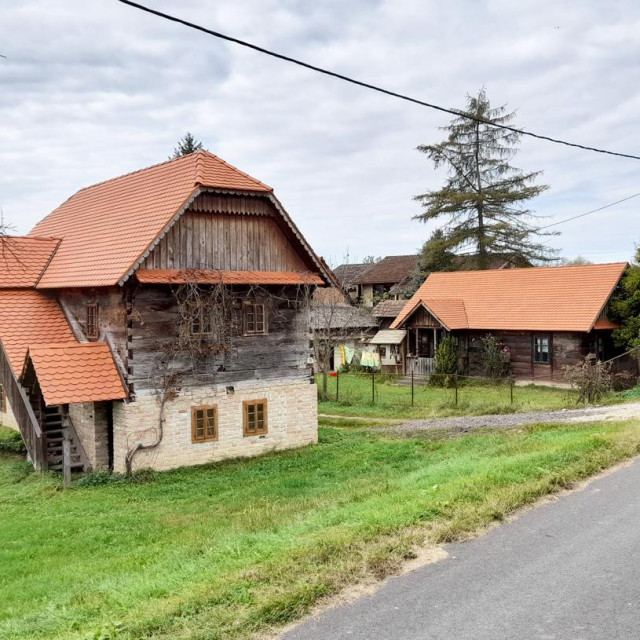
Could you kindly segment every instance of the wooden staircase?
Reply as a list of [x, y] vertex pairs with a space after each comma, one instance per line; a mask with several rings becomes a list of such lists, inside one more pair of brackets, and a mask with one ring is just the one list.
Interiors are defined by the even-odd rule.
[[[42, 416], [41, 422], [45, 439], [45, 453], [49, 470], [58, 471], [63, 471], [63, 451], [64, 429], [68, 420], [63, 414], [59, 406], [46, 407]], [[77, 442], [77, 437], [70, 437], [70, 458], [69, 465], [72, 472], [82, 472], [88, 470], [85, 463]]]

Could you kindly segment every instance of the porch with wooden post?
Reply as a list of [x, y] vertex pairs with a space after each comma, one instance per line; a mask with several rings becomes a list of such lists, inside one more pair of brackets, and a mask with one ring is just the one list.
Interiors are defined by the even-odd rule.
[[435, 370], [435, 360], [437, 348], [445, 329], [435, 316], [424, 307], [420, 307], [408, 318], [405, 324], [408, 332], [406, 367], [406, 373], [421, 376], [427, 376], [433, 374]]

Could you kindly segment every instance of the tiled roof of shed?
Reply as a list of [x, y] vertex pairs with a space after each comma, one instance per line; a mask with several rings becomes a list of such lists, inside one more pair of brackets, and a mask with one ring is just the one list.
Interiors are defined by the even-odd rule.
[[322, 285], [323, 281], [317, 274], [306, 272], [272, 271], [249, 271], [213, 270], [200, 269], [194, 270], [160, 269], [140, 269], [136, 272], [136, 276], [141, 283], [154, 284], [177, 284], [184, 283], [207, 284], [264, 285]]
[[372, 310], [372, 314], [377, 317], [397, 317], [404, 307], [406, 303], [406, 300], [383, 300], [375, 305]]
[[10, 287], [15, 288], [34, 287], [38, 281], [52, 257], [60, 241], [54, 238], [24, 237], [0, 236], [0, 288]]
[[63, 343], [76, 343], [75, 338], [59, 305], [56, 300], [44, 293], [30, 289], [0, 289], [0, 339], [16, 377], [21, 373], [28, 347], [33, 344], [48, 342]]
[[118, 373], [109, 347], [104, 343], [51, 344], [29, 347], [28, 357], [33, 366], [47, 406], [53, 405], [125, 399], [127, 395]]
[[35, 226], [30, 235], [62, 238], [60, 246], [38, 285], [39, 288], [50, 288], [115, 285], [123, 278], [173, 219], [194, 196], [199, 187], [271, 193], [270, 187], [240, 171], [209, 152], [198, 152], [97, 184], [79, 191]]
[[[396, 329], [422, 302], [446, 323], [445, 300], [460, 299], [467, 317], [467, 326], [448, 327], [490, 330], [569, 331], [587, 332], [591, 330], [625, 270], [627, 263], [602, 264], [457, 272], [433, 272], [407, 304], [391, 326]], [[454, 316], [462, 323], [461, 313], [459, 309]], [[439, 312], [436, 305], [441, 305]]]

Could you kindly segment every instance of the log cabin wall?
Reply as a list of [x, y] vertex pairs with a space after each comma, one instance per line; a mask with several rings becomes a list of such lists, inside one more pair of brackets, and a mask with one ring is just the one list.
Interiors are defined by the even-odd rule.
[[121, 287], [107, 287], [92, 289], [75, 289], [61, 290], [58, 294], [58, 298], [65, 312], [71, 315], [72, 329], [74, 324], [85, 336], [87, 327], [87, 305], [91, 303], [98, 303], [98, 328], [99, 334], [109, 334], [119, 356], [125, 361], [126, 357], [127, 329], [127, 317], [125, 303], [126, 290]]
[[[502, 344], [509, 348], [509, 359], [512, 373], [516, 379], [533, 379], [563, 381], [562, 367], [566, 365], [574, 365], [580, 363], [583, 357], [582, 350], [583, 338], [585, 334], [574, 332], [486, 331], [468, 332], [469, 345], [466, 356], [468, 367], [469, 375], [476, 376], [484, 375], [481, 362], [480, 339], [485, 336], [491, 334]], [[552, 358], [550, 364], [539, 364], [533, 362], [533, 339], [534, 335], [545, 335], [550, 337]]]
[[422, 307], [419, 307], [406, 322], [403, 326], [409, 329], [412, 328], [441, 328], [442, 326], [440, 323], [432, 314]]
[[[265, 287], [250, 292], [247, 288], [236, 288], [231, 292], [230, 339], [226, 355], [210, 356], [200, 365], [195, 373], [182, 376], [180, 383], [182, 387], [213, 385], [233, 385], [240, 382], [274, 379], [300, 380], [311, 376], [307, 361], [310, 354], [307, 312], [304, 297], [297, 287]], [[177, 331], [178, 307], [174, 293], [169, 286], [147, 286], [138, 288], [131, 303], [127, 333], [128, 379], [136, 394], [157, 389], [158, 361], [167, 353], [171, 352]], [[268, 333], [264, 335], [243, 336], [242, 323], [242, 302], [248, 300], [266, 303], [268, 319]], [[190, 370], [188, 354], [179, 355], [174, 360], [174, 370], [182, 372]]]
[[171, 269], [200, 268], [234, 270], [294, 271], [316, 270], [295, 248], [296, 244], [270, 201], [264, 198], [252, 196], [217, 195], [206, 193], [200, 195], [170, 229], [145, 260], [141, 267], [147, 269]]

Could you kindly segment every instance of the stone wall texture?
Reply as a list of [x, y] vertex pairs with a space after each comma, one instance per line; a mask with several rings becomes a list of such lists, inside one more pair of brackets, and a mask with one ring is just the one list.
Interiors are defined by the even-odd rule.
[[93, 470], [108, 469], [109, 462], [107, 424], [106, 403], [102, 402], [88, 402], [69, 405], [69, 414]]
[[[207, 387], [186, 389], [166, 404], [161, 443], [153, 449], [140, 451], [134, 458], [133, 470], [146, 467], [163, 470], [184, 466], [203, 464], [230, 458], [251, 457], [269, 452], [305, 446], [317, 442], [317, 388], [307, 380], [253, 381], [236, 385], [232, 394], [224, 388]], [[128, 404], [114, 402], [114, 471], [124, 472], [126, 453], [139, 443], [148, 444], [155, 442], [158, 436], [160, 407], [156, 395], [145, 395]], [[198, 405], [216, 405], [218, 415], [218, 440], [194, 444], [191, 433], [191, 408]], [[243, 436], [243, 401], [267, 399], [268, 432], [263, 435]]]
[[6, 404], [6, 412], [0, 412], [0, 425], [14, 429], [19, 431], [19, 427], [17, 422], [12, 411], [8, 398], [5, 396]]

